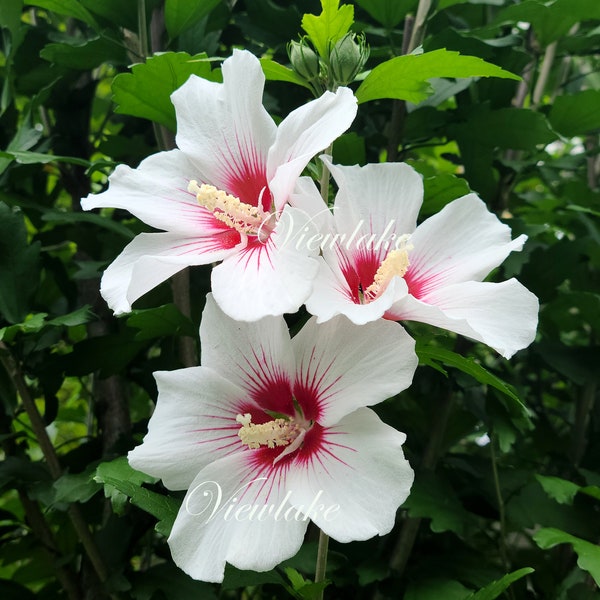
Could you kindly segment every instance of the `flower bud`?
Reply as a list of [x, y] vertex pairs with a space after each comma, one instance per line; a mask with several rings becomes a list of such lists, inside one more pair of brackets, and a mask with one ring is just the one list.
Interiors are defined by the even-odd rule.
[[345, 85], [353, 81], [358, 74], [362, 69], [368, 58], [369, 54], [369, 49], [365, 41], [364, 36], [357, 36], [353, 33], [348, 33], [336, 43], [330, 51], [329, 61], [330, 67], [330, 78], [334, 80], [337, 85]]
[[318, 78], [320, 74], [320, 62], [318, 56], [310, 47], [303, 37], [300, 42], [291, 41], [288, 46], [288, 53], [291, 64], [294, 70], [302, 77], [308, 81], [312, 81]]

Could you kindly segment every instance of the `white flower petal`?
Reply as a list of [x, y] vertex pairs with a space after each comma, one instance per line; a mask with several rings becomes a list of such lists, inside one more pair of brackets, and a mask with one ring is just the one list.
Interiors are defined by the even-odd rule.
[[267, 174], [276, 209], [281, 210], [291, 194], [297, 179], [312, 157], [326, 148], [350, 126], [357, 112], [357, 102], [350, 88], [340, 87], [335, 93], [326, 92], [320, 97], [300, 107], [289, 114], [278, 126], [275, 142], [268, 152], [267, 167]]
[[447, 286], [429, 295], [425, 304], [409, 295], [395, 304], [385, 317], [389, 318], [423, 322], [455, 332], [485, 343], [497, 351], [506, 358], [510, 358], [515, 352], [526, 347], [534, 340], [538, 317], [538, 299], [514, 278], [500, 283], [478, 282], [466, 282]]
[[192, 165], [180, 150], [174, 150], [167, 152], [162, 152], [149, 156], [135, 169], [120, 164], [109, 178], [109, 188], [103, 193], [88, 196], [81, 201], [84, 210], [107, 207], [125, 209], [141, 220], [155, 228], [187, 235], [207, 235], [220, 230], [224, 227], [204, 208], [199, 205], [194, 194], [187, 191], [189, 181], [198, 177]]
[[[193, 578], [206, 581], [222, 582], [226, 561], [242, 570], [267, 571], [296, 554], [302, 543], [308, 521], [274, 517], [282, 502], [285, 510], [285, 491], [282, 480], [258, 480], [261, 476], [239, 455], [224, 458], [214, 462], [199, 473], [190, 488], [176, 519], [168, 541], [174, 562]], [[268, 507], [264, 512], [265, 518], [259, 519], [259, 510], [265, 506], [273, 506], [273, 510], [268, 515]]]
[[344, 416], [360, 407], [376, 404], [406, 389], [411, 383], [418, 362], [414, 349], [415, 343], [399, 324], [384, 320], [375, 321], [361, 326], [355, 325], [342, 316], [338, 316], [319, 326], [313, 316], [292, 340], [297, 367], [296, 383], [294, 387], [295, 396], [302, 406], [301, 397], [317, 398], [319, 409], [318, 422], [324, 426], [335, 424]]
[[[359, 326], [381, 318], [392, 305], [396, 301], [407, 293], [407, 287], [405, 281], [398, 277], [393, 278], [386, 289], [379, 298], [366, 304], [360, 304], [355, 302], [348, 288], [348, 284], [340, 273], [337, 263], [332, 261], [327, 263], [320, 257], [318, 274], [313, 283], [313, 290], [306, 302], [307, 311], [317, 317], [317, 322], [322, 323], [338, 315], [343, 315]], [[336, 274], [330, 267], [336, 268]]]
[[308, 297], [312, 289], [312, 282], [317, 273], [318, 265], [316, 258], [318, 250], [318, 241], [312, 246], [306, 241], [317, 232], [308, 215], [297, 209], [287, 206], [279, 219], [275, 230], [264, 244], [258, 242], [226, 260], [212, 270], [212, 287], [214, 298], [222, 309], [234, 319], [246, 321], [257, 320], [267, 315], [277, 315], [296, 312]]
[[314, 224], [323, 236], [333, 227], [333, 216], [330, 209], [324, 201], [313, 180], [309, 177], [300, 177], [289, 199], [289, 204], [310, 216], [310, 222]]
[[132, 450], [128, 456], [131, 466], [141, 471], [162, 479], [166, 487], [173, 490], [188, 489], [199, 472], [210, 463], [229, 454], [242, 451], [243, 447], [237, 434], [240, 427], [235, 418], [243, 410], [242, 405], [248, 403], [244, 391], [212, 370], [203, 366], [167, 372], [154, 372], [159, 392], [157, 404], [148, 426], [148, 431], [141, 445]]
[[101, 293], [110, 308], [117, 314], [129, 312], [134, 301], [173, 275], [188, 266], [206, 264], [223, 259], [245, 244], [246, 238], [233, 231], [226, 229], [219, 235], [201, 238], [190, 238], [174, 233], [141, 233], [131, 241], [105, 271], [101, 281]]
[[446, 205], [442, 210], [419, 225], [411, 237], [411, 242], [415, 248], [409, 252], [410, 268], [406, 275], [411, 293], [426, 302], [428, 294], [439, 287], [470, 280], [480, 281], [494, 268], [501, 264], [512, 251], [520, 250], [527, 238], [524, 234], [511, 241], [511, 232], [508, 226], [500, 222], [497, 218], [475, 194], [469, 194]]
[[265, 78], [258, 59], [246, 51], [234, 50], [233, 56], [223, 62], [223, 84], [215, 83], [193, 76], [171, 96], [176, 111], [178, 131], [176, 137], [177, 145], [189, 157], [200, 173], [198, 178], [240, 198], [243, 202], [256, 206], [262, 188], [267, 185], [266, 172], [267, 152], [275, 138], [276, 126], [262, 104], [262, 97]]
[[[326, 431], [323, 448], [304, 469], [290, 469], [287, 484], [292, 493], [289, 502], [306, 511], [313, 522], [334, 539], [342, 543], [368, 539], [374, 536], [387, 534], [393, 527], [397, 510], [409, 495], [414, 476], [413, 471], [404, 457], [402, 449], [406, 436], [383, 423], [371, 409], [361, 408], [348, 415], [337, 424]], [[315, 509], [307, 511], [311, 504]]]
[[[347, 254], [361, 249], [369, 240], [376, 251], [381, 251], [383, 259], [389, 250], [394, 250], [394, 244], [398, 237], [414, 231], [418, 214], [423, 200], [423, 183], [420, 175], [408, 165], [403, 163], [381, 163], [362, 166], [346, 166], [334, 165], [328, 157], [322, 157], [325, 163], [331, 171], [339, 187], [334, 206], [334, 216], [336, 232], [345, 236]], [[352, 238], [356, 229], [357, 234]]]
[[[213, 369], [245, 391], [249, 398], [262, 399], [265, 408], [279, 401], [283, 403], [291, 403], [291, 380], [295, 364], [288, 330], [283, 317], [268, 317], [256, 322], [242, 322], [231, 319], [219, 308], [211, 294], [208, 294], [200, 328], [202, 364]], [[282, 398], [270, 397], [267, 393], [277, 389], [282, 389]]]

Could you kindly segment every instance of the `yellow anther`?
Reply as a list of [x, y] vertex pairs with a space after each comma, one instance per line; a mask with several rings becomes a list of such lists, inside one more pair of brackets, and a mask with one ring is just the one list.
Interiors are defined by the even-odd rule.
[[301, 428], [291, 420], [280, 418], [261, 424], [253, 424], [251, 421], [251, 414], [237, 415], [236, 420], [241, 426], [238, 433], [242, 443], [252, 449], [256, 449], [265, 446], [269, 448], [273, 448], [277, 446], [285, 446], [293, 442], [301, 432]]
[[375, 274], [373, 282], [369, 287], [364, 290], [364, 298], [367, 303], [379, 297], [385, 290], [394, 276], [403, 277], [407, 271], [409, 266], [408, 251], [412, 249], [412, 245], [404, 245], [403, 247], [389, 252]]
[[211, 185], [203, 184], [199, 186], [196, 180], [191, 180], [188, 186], [188, 191], [195, 194], [199, 204], [212, 212], [215, 218], [241, 233], [252, 234], [258, 233], [269, 217], [261, 208], [244, 203], [238, 198], [225, 192]]

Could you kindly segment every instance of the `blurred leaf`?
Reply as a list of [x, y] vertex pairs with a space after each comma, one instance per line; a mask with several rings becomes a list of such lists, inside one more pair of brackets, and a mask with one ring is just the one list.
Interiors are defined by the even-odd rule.
[[536, 0], [525, 0], [519, 4], [509, 6], [498, 14], [494, 22], [495, 25], [520, 21], [531, 23], [537, 38], [543, 47], [563, 36], [568, 32], [575, 23], [591, 19], [600, 19], [600, 3], [587, 0], [557, 0], [549, 4], [544, 4]]
[[0, 153], [0, 158], [15, 159], [18, 163], [27, 165], [30, 164], [45, 164], [53, 162], [63, 162], [88, 167], [90, 166], [90, 161], [76, 157], [62, 156], [32, 152], [8, 150]]
[[8, 145], [6, 151], [2, 152], [0, 150], [0, 174], [4, 172], [8, 166], [15, 158], [15, 153], [19, 153], [28, 150], [38, 142], [42, 133], [40, 129], [23, 125], [18, 128], [16, 134]]
[[293, 70], [278, 63], [269, 58], [262, 57], [260, 61], [261, 66], [267, 80], [272, 81], [282, 81], [296, 84], [304, 87], [310, 89], [309, 84]]
[[410, 583], [404, 596], [404, 600], [464, 600], [469, 594], [469, 589], [465, 587], [457, 581], [432, 577], [426, 580]]
[[382, 98], [391, 98], [410, 101], [415, 104], [423, 100], [433, 93], [433, 89], [428, 82], [429, 79], [441, 77], [497, 77], [519, 80], [519, 77], [495, 65], [486, 62], [478, 57], [461, 55], [457, 52], [441, 49], [421, 54], [413, 54], [396, 57], [378, 65], [369, 73], [356, 92], [356, 96], [359, 103]]
[[284, 584], [284, 580], [277, 570], [264, 572], [244, 571], [236, 568], [226, 563], [224, 579], [221, 587], [223, 591], [246, 587], [272, 583], [282, 585]]
[[162, 597], [168, 600], [217, 600], [218, 596], [211, 584], [194, 580], [170, 562], [153, 566], [141, 572], [133, 573], [132, 577], [134, 584], [131, 594], [135, 600], [151, 600], [156, 598], [159, 591], [163, 593]]
[[55, 491], [54, 503], [64, 503], [85, 502], [98, 492], [101, 487], [100, 483], [91, 478], [95, 469], [89, 470], [79, 474], [64, 474], [52, 484]]
[[546, 493], [560, 504], [566, 504], [571, 505], [575, 496], [580, 489], [580, 486], [569, 481], [561, 478], [536, 474], [535, 476], [538, 481]]
[[549, 549], [559, 544], [568, 543], [572, 545], [573, 549], [578, 556], [577, 564], [582, 569], [589, 572], [592, 576], [596, 584], [600, 586], [600, 546], [591, 543], [554, 528], [542, 528], [533, 535], [534, 540], [541, 549]]
[[442, 348], [429, 345], [425, 347], [421, 342], [417, 341], [416, 350], [419, 360], [429, 365], [432, 361], [438, 361], [447, 366], [457, 368], [473, 377], [480, 383], [490, 385], [502, 393], [513, 401], [520, 412], [527, 414], [527, 409], [515, 392], [513, 388], [496, 376], [491, 373], [471, 358], [464, 357], [452, 351]]
[[78, 19], [91, 26], [98, 29], [99, 27], [92, 14], [77, 0], [27, 0], [27, 4], [39, 7], [61, 15], [64, 15]]
[[41, 50], [40, 55], [45, 60], [68, 68], [82, 70], [90, 70], [105, 62], [115, 64], [127, 64], [127, 55], [124, 47], [109, 39], [99, 37], [78, 43], [52, 43], [47, 45]]
[[441, 173], [432, 177], [425, 177], [423, 181], [424, 185], [424, 197], [423, 206], [420, 212], [421, 217], [431, 215], [440, 211], [445, 205], [454, 200], [467, 194], [471, 191], [466, 180], [447, 173]]
[[322, 10], [321, 14], [317, 16], [312, 14], [305, 14], [302, 19], [302, 27], [308, 35], [319, 54], [324, 58], [328, 59], [330, 43], [334, 43], [343, 37], [350, 29], [354, 21], [354, 9], [353, 5], [345, 4], [339, 7], [339, 0], [321, 0]]
[[5, 579], [0, 579], [0, 595], [3, 600], [36, 600], [37, 596], [31, 591], [17, 582]]
[[563, 135], [571, 137], [588, 133], [600, 128], [600, 90], [586, 90], [577, 94], [569, 95], [560, 95], [555, 99], [549, 114], [548, 119], [555, 130]]
[[213, 10], [219, 4], [220, 0], [166, 0], [165, 5], [165, 26], [170, 37], [174, 38], [184, 31], [192, 27], [201, 19]]
[[403, 20], [407, 13], [412, 12], [416, 9], [419, 0], [356, 0], [357, 4], [366, 11], [377, 21], [383, 25], [386, 30], [391, 30]]
[[129, 464], [126, 457], [121, 457], [113, 461], [98, 465], [94, 481], [104, 484], [106, 497], [110, 497], [114, 489], [129, 497], [131, 503], [151, 514], [159, 520], [156, 526], [156, 530], [167, 537], [178, 512], [180, 503], [175, 498], [159, 494], [141, 486], [145, 483], [152, 483], [158, 480], [132, 468]]
[[150, 309], [134, 310], [126, 317], [128, 326], [139, 330], [135, 337], [136, 340], [142, 340], [153, 339], [158, 337], [176, 335], [186, 335], [194, 338], [198, 336], [198, 331], [195, 325], [186, 317], [181, 312], [174, 304], [169, 304]]
[[511, 149], [531, 150], [540, 144], [546, 144], [556, 139], [556, 135], [552, 132], [546, 119], [543, 114], [526, 109], [510, 108], [503, 108], [495, 111], [483, 111], [470, 115], [466, 122], [454, 125], [450, 128], [450, 132], [468, 144], [480, 144], [484, 146]]
[[535, 571], [531, 568], [523, 568], [506, 575], [500, 579], [491, 583], [484, 588], [467, 596], [464, 600], [494, 600], [504, 592], [512, 583]]
[[29, 299], [37, 287], [39, 279], [39, 260], [40, 246], [38, 242], [28, 245], [27, 234], [23, 217], [20, 213], [12, 210], [5, 204], [0, 202], [0, 313], [11, 323], [18, 323], [24, 321], [28, 311]]
[[433, 474], [423, 472], [416, 478], [408, 498], [403, 505], [408, 511], [411, 518], [427, 518], [432, 520], [430, 526], [432, 531], [438, 533], [450, 530], [460, 536], [464, 534], [467, 526], [473, 522], [473, 516], [465, 510], [448, 483]]
[[82, 5], [91, 12], [101, 17], [110, 21], [116, 25], [130, 30], [135, 31], [138, 25], [137, 2], [125, 2], [122, 0], [79, 0]]
[[220, 76], [220, 71], [211, 71], [211, 67], [205, 53], [192, 56], [184, 52], [173, 53], [155, 54], [143, 64], [137, 64], [132, 67], [131, 72], [117, 75], [113, 81], [112, 88], [117, 113], [126, 114], [148, 119], [166, 126], [172, 131], [176, 131], [175, 109], [170, 99], [170, 95], [188, 80], [192, 74], [202, 77], [211, 81], [217, 81]]

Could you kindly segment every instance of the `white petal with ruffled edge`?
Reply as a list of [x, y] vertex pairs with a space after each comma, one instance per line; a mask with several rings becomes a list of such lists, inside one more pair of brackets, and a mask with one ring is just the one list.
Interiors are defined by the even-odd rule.
[[215, 460], [240, 450], [239, 425], [236, 420], [242, 405], [246, 406], [248, 402], [244, 391], [209, 368], [202, 366], [167, 372], [154, 372], [159, 392], [159, 398], [142, 445], [138, 446], [129, 453], [128, 459], [131, 466], [145, 473], [161, 478], [167, 488], [174, 490], [188, 489], [199, 471]]
[[301, 469], [290, 469], [287, 479], [287, 486], [292, 491], [290, 503], [306, 510], [312, 503], [315, 507], [308, 515], [315, 524], [334, 539], [343, 543], [368, 539], [376, 535], [384, 535], [393, 528], [397, 509], [408, 497], [414, 477], [413, 471], [404, 457], [402, 449], [406, 436], [383, 423], [372, 410], [364, 408], [357, 410], [326, 430], [322, 450], [317, 452], [312, 460]]
[[252, 246], [226, 259], [212, 271], [212, 290], [215, 299], [224, 312], [236, 320], [249, 321], [257, 320], [267, 315], [277, 315], [296, 312], [308, 297], [312, 289], [312, 282], [318, 270], [318, 263], [316, 259], [318, 248], [310, 249], [298, 235], [306, 231], [317, 233], [307, 214], [290, 206], [286, 206], [273, 232], [263, 244], [256, 243]]
[[176, 233], [142, 233], [126, 246], [119, 256], [111, 263], [104, 273], [101, 282], [101, 293], [110, 308], [117, 314], [129, 312], [134, 301], [176, 273], [188, 266], [208, 264], [214, 261], [221, 260], [238, 251], [246, 242], [246, 236], [240, 236], [237, 232], [227, 229], [220, 235], [202, 238], [188, 238]]
[[[222, 582], [226, 561], [242, 570], [267, 571], [296, 554], [302, 544], [308, 521], [275, 517], [278, 508], [285, 499], [285, 480], [256, 481], [261, 475], [247, 462], [245, 452], [215, 461], [200, 472], [192, 483], [176, 519], [168, 541], [174, 562], [193, 578], [205, 581]], [[270, 516], [265, 509], [266, 518], [259, 520], [258, 511], [265, 506], [274, 506]], [[253, 507], [259, 507], [255, 513], [251, 512]], [[216, 504], [220, 492], [221, 502]], [[240, 509], [237, 519], [235, 509]], [[289, 507], [284, 503], [284, 511]]]
[[417, 227], [411, 238], [414, 248], [410, 252], [410, 266], [407, 278], [419, 288], [419, 298], [428, 303], [427, 294], [440, 287], [459, 282], [471, 280], [479, 281], [488, 275], [491, 270], [500, 265], [512, 251], [520, 250], [527, 238], [524, 234], [512, 241], [510, 228], [502, 223], [498, 219], [475, 194], [469, 194], [448, 204], [437, 214], [429, 218]]
[[258, 59], [247, 51], [234, 50], [233, 55], [222, 63], [223, 83], [214, 83], [192, 75], [186, 83], [172, 94], [171, 98], [176, 110], [178, 131], [176, 138], [177, 146], [189, 157], [200, 173], [199, 179], [240, 198], [243, 202], [256, 206], [260, 188], [266, 185], [267, 151], [274, 141], [277, 127], [262, 104], [262, 100], [265, 78]]
[[209, 293], [207, 297], [200, 328], [202, 365], [209, 367], [237, 385], [251, 396], [260, 397], [263, 390], [268, 389], [270, 384], [280, 381], [288, 381], [291, 387], [291, 377], [294, 372], [295, 363], [288, 330], [284, 320], [280, 317], [266, 317], [256, 322], [242, 322], [233, 320], [224, 313], [215, 302], [213, 295]]
[[510, 358], [515, 352], [526, 347], [534, 340], [537, 325], [539, 304], [537, 298], [515, 279], [499, 283], [479, 282], [467, 282], [446, 286], [429, 295], [426, 303], [409, 296], [396, 303], [385, 317], [390, 318], [423, 322], [455, 332], [485, 343], [497, 351], [506, 358]]
[[278, 126], [275, 142], [268, 152], [267, 167], [267, 177], [277, 211], [281, 210], [291, 194], [297, 179], [312, 157], [326, 148], [345, 131], [349, 128], [357, 112], [357, 102], [350, 88], [340, 87], [335, 93], [329, 92], [291, 112]]
[[211, 213], [199, 205], [194, 194], [187, 191], [188, 181], [198, 178], [198, 174], [190, 162], [179, 149], [155, 154], [143, 160], [137, 168], [133, 169], [125, 165], [119, 165], [109, 178], [110, 186], [105, 192], [89, 196], [81, 201], [83, 210], [107, 207], [125, 209], [141, 220], [155, 228], [191, 236], [215, 234], [223, 230], [224, 225], [215, 219]]
[[301, 388], [314, 391], [310, 394], [316, 396], [319, 407], [318, 423], [325, 427], [337, 423], [339, 419], [360, 407], [376, 404], [396, 394], [410, 386], [418, 361], [414, 349], [415, 342], [400, 325], [391, 321], [380, 320], [360, 326], [353, 324], [344, 317], [339, 316], [319, 326], [313, 316], [292, 340], [297, 367], [295, 391]]
[[[388, 163], [370, 164], [363, 167], [333, 165], [329, 157], [322, 157], [339, 187], [333, 208], [336, 232], [345, 236], [347, 247], [342, 244], [348, 255], [362, 248], [357, 247], [358, 240], [363, 239], [362, 246], [371, 238], [376, 251], [381, 250], [384, 258], [387, 252], [394, 249], [393, 245], [399, 236], [412, 233], [415, 229], [417, 217], [423, 200], [423, 183], [419, 174], [408, 165], [401, 163]], [[391, 245], [386, 248], [386, 241]], [[353, 237], [354, 230], [358, 233]]]

